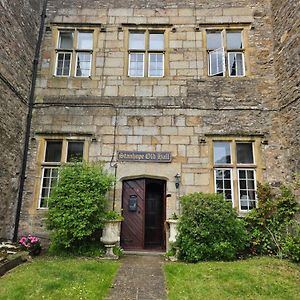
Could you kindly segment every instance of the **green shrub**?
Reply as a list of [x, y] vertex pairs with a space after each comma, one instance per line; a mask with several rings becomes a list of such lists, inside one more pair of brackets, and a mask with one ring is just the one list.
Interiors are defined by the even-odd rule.
[[96, 163], [70, 163], [62, 166], [59, 171], [59, 180], [57, 186], [54, 187], [48, 202], [49, 209], [48, 210], [47, 227], [50, 233], [52, 248], [57, 249], [66, 249], [75, 248], [87, 241], [98, 231], [103, 227], [105, 216], [105, 210], [107, 206], [106, 194], [114, 182], [114, 178], [105, 171], [102, 164]]
[[283, 255], [285, 257], [290, 259], [291, 261], [300, 263], [300, 225], [296, 223], [292, 231], [292, 232], [287, 235], [282, 247]]
[[295, 223], [295, 215], [299, 208], [295, 196], [290, 188], [282, 186], [280, 190], [281, 192], [279, 196], [274, 195], [269, 184], [258, 184], [258, 202], [259, 206], [257, 209], [253, 209], [245, 218], [245, 220], [250, 237], [250, 252], [253, 254], [276, 255], [280, 257], [284, 256], [283, 248], [286, 243], [287, 237], [291, 241], [287, 244], [291, 245], [292, 236], [291, 228], [296, 226]]
[[236, 212], [232, 207], [231, 203], [224, 200], [222, 195], [218, 194], [194, 193], [181, 197], [182, 214], [179, 220], [178, 229], [179, 233], [177, 239], [177, 246], [179, 250], [179, 258], [189, 262], [193, 262], [209, 260], [234, 260], [245, 247], [247, 239], [246, 231], [244, 225], [243, 220], [239, 219]]

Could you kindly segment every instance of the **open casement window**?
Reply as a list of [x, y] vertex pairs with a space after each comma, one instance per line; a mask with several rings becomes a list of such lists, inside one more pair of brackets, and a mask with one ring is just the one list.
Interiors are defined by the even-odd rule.
[[144, 31], [129, 31], [128, 63], [128, 76], [131, 77], [164, 77], [164, 32], [154, 32], [147, 30]]
[[214, 189], [216, 193], [221, 193], [224, 195], [224, 199], [232, 202], [234, 207], [235, 200], [235, 195], [238, 202], [239, 211], [248, 211], [256, 207], [257, 203], [256, 192], [256, 167], [254, 157], [253, 142], [234, 140], [229, 141], [213, 141], [213, 157], [214, 179]]
[[209, 52], [209, 75], [212, 76], [224, 76], [225, 72], [225, 55], [224, 48], [220, 48]]
[[38, 207], [42, 209], [48, 207], [48, 199], [51, 193], [52, 188], [55, 186], [59, 177], [59, 173], [58, 171], [61, 164], [65, 162], [70, 162], [74, 161], [79, 162], [83, 160], [84, 152], [84, 141], [70, 140], [47, 140], [45, 143], [45, 152], [42, 164], [41, 182], [40, 189], [39, 199], [39, 203]]
[[73, 75], [77, 77], [89, 77], [91, 74], [92, 59], [93, 47], [93, 31], [82, 31], [78, 30], [68, 31], [62, 31], [62, 30], [58, 32], [58, 43], [56, 51], [56, 62], [55, 75], [58, 76], [68, 77]]
[[223, 29], [225, 30], [211, 31], [206, 31], [206, 40], [208, 55], [208, 76], [219, 76], [240, 77], [245, 76], [245, 62], [244, 55], [243, 30], [235, 30]]

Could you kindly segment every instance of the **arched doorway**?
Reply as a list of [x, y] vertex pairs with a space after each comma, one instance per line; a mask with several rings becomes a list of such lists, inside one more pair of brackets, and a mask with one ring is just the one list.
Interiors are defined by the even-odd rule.
[[165, 207], [166, 191], [166, 182], [163, 180], [147, 178], [138, 178], [140, 179], [123, 180], [122, 197], [122, 205], [124, 221], [122, 222], [121, 239], [121, 246], [126, 250], [165, 250], [165, 237], [164, 226], [166, 211]]

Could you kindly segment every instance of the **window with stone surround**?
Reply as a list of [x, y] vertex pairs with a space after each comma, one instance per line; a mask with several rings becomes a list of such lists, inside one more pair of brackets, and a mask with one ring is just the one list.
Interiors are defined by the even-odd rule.
[[237, 77], [241, 77], [245, 76], [245, 54], [244, 56], [245, 48], [244, 43], [243, 30], [237, 29], [217, 29], [213, 30], [206, 30], [206, 44], [208, 59], [208, 76], [222, 76]]
[[231, 202], [233, 207], [237, 207], [240, 212], [245, 212], [257, 207], [256, 185], [257, 179], [257, 171], [261, 177], [261, 169], [259, 155], [259, 139], [235, 138], [230, 138], [212, 138], [211, 141], [212, 162], [211, 166], [212, 168], [213, 190], [217, 193], [222, 193], [227, 201]]
[[87, 30], [67, 29], [62, 29], [58, 31], [58, 38], [57, 42], [56, 55], [55, 76], [64, 77], [74, 76], [77, 77], [87, 77], [91, 76], [92, 61], [93, 51], [93, 31]]
[[164, 63], [165, 65], [165, 36], [164, 31], [142, 30], [130, 30], [128, 40], [128, 77], [163, 77], [165, 70]]
[[81, 140], [57, 139], [50, 139], [44, 141], [44, 152], [42, 161], [41, 166], [41, 180], [40, 187], [38, 208], [42, 209], [48, 207], [48, 199], [50, 195], [52, 189], [55, 185], [58, 179], [58, 170], [61, 164], [65, 162], [69, 162], [74, 160], [78, 161], [82, 161], [86, 154], [85, 147], [85, 141]]

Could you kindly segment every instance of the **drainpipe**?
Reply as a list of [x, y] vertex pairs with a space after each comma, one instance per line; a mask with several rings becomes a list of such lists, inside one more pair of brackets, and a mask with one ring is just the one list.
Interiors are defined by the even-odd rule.
[[44, 0], [42, 12], [38, 37], [32, 69], [31, 83], [29, 96], [28, 103], [28, 110], [26, 124], [25, 136], [23, 152], [23, 157], [21, 169], [20, 181], [17, 202], [15, 222], [13, 237], [13, 241], [15, 242], [17, 241], [20, 216], [24, 188], [27, 163], [27, 159], [29, 144], [31, 126], [33, 106], [34, 104], [34, 97], [36, 82], [40, 50], [42, 41], [45, 22], [46, 15], [47, 1], [49, 0]]

